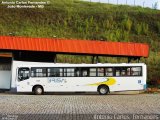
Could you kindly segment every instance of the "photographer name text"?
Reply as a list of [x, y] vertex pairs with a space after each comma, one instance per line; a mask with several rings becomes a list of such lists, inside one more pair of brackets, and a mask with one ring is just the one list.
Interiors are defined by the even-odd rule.
[[45, 6], [50, 4], [50, 1], [2, 1], [1, 3], [2, 5], [6, 5], [8, 9], [9, 8], [44, 8]]

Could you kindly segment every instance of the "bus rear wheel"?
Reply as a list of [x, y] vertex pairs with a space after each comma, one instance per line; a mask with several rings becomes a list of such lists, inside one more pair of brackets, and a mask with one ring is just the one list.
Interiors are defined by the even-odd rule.
[[35, 95], [42, 95], [43, 93], [43, 88], [41, 86], [38, 86], [34, 87], [33, 91]]
[[109, 93], [109, 87], [105, 85], [100, 85], [98, 88], [98, 93], [101, 95], [105, 95]]

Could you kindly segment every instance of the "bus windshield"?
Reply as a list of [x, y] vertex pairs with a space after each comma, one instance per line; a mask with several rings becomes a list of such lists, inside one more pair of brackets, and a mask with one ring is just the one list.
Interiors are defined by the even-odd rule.
[[23, 81], [24, 80], [29, 79], [29, 68], [19, 68], [18, 73], [18, 77], [19, 81]]

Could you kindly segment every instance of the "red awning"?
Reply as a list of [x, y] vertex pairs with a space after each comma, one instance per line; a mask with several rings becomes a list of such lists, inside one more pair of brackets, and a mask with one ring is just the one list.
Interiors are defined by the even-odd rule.
[[77, 54], [83, 54], [98, 55], [102, 55], [121, 56], [142, 57], [148, 57], [149, 53], [149, 46], [146, 44], [139, 43], [121, 42], [112, 42], [84, 40], [57, 39], [53, 38], [32, 38], [24, 37], [4, 36], [0, 36], [0, 50], [9, 50], [13, 51], [16, 50], [35, 51], [39, 51], [54, 52], [58, 53]]

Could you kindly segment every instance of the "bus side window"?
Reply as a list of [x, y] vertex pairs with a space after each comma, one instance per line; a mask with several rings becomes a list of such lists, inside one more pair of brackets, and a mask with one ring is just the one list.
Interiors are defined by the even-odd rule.
[[49, 68], [47, 69], [48, 77], [58, 77], [63, 76], [63, 68]]
[[81, 75], [82, 77], [86, 77], [89, 76], [89, 68], [81, 68]]
[[118, 67], [116, 68], [115, 69], [115, 76], [120, 76], [121, 69]]
[[32, 67], [31, 70], [31, 77], [46, 77], [47, 73], [46, 75], [46, 68], [41, 67], [43, 68], [37, 67]]
[[142, 68], [140, 67], [132, 67], [131, 70], [131, 75], [134, 76], [141, 76], [142, 74]]
[[75, 68], [75, 77], [79, 77], [80, 75], [80, 68], [76, 67], [78, 68]]
[[121, 76], [128, 76], [128, 70], [127, 72], [128, 68], [126, 67], [122, 67], [121, 70]]
[[104, 68], [98, 68], [98, 76], [104, 76]]
[[29, 68], [19, 68], [18, 73], [18, 80], [21, 81], [28, 79], [29, 79], [30, 75], [29, 74]]
[[67, 76], [70, 77], [74, 77], [74, 72], [75, 74], [74, 70], [75, 72], [75, 68], [67, 68]]
[[105, 76], [113, 76], [113, 68], [109, 67], [107, 68], [105, 68]]
[[94, 77], [96, 76], [96, 68], [90, 68], [89, 71], [89, 76]]
[[67, 77], [74, 77], [75, 75], [75, 68], [64, 68], [64, 76]]
[[130, 76], [131, 74], [131, 68], [127, 68], [127, 76]]

